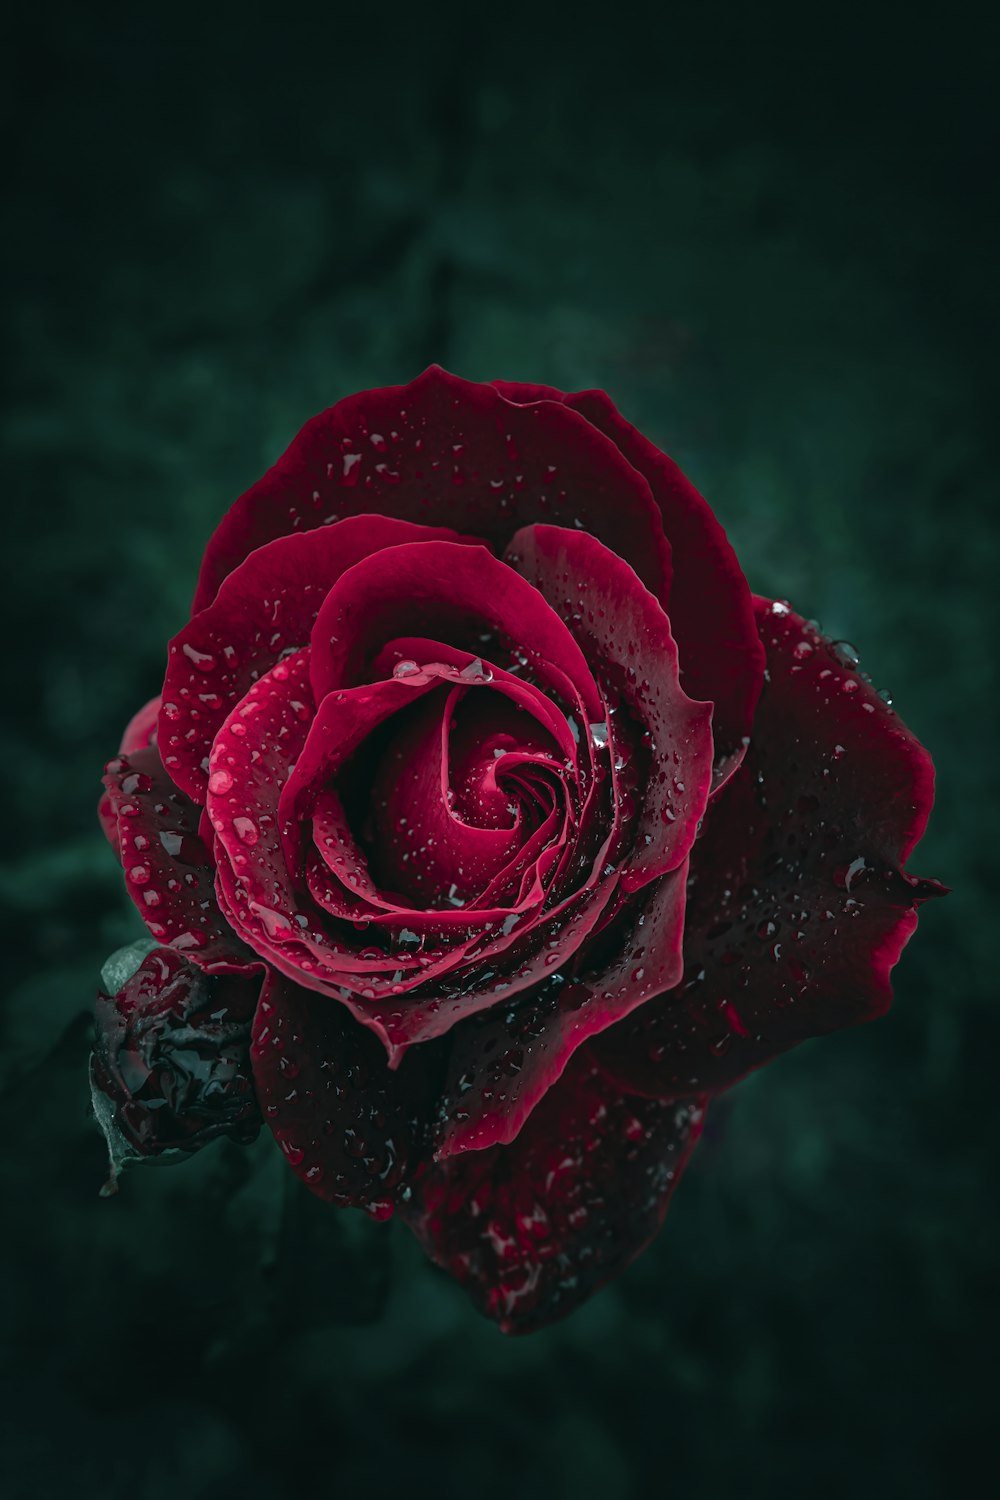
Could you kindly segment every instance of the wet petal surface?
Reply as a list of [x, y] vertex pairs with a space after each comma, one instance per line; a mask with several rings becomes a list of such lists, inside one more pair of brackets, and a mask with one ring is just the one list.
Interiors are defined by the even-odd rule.
[[529, 1332], [570, 1312], [632, 1261], [655, 1234], [702, 1126], [702, 1101], [670, 1102], [628, 1096], [602, 1072], [585, 1048], [578, 1052], [556, 1086], [547, 1093], [512, 1144], [463, 1154], [419, 1168], [402, 1214], [429, 1255], [469, 1292], [477, 1307], [508, 1333]]
[[128, 891], [151, 935], [159, 942], [184, 954], [208, 972], [244, 972], [253, 967], [254, 958], [221, 915], [214, 894], [215, 864], [199, 833], [200, 810], [175, 786], [165, 772], [157, 748], [151, 745], [109, 761], [104, 777], [110, 817], [115, 819], [118, 847]]
[[391, 1074], [380, 1042], [332, 999], [303, 989], [272, 971], [265, 984], [253, 1023], [252, 1062], [262, 1113], [292, 1170], [314, 1193], [339, 1207], [357, 1207], [379, 1220], [390, 1217], [402, 1191], [420, 1130], [420, 1110], [426, 1087], [420, 1060], [411, 1058], [403, 1069]]
[[926, 824], [934, 791], [931, 758], [856, 668], [856, 658], [825, 639], [784, 604], [757, 600], [757, 618], [768, 658], [769, 681], [760, 702], [750, 749], [741, 768], [711, 807], [693, 852], [685, 938], [685, 976], [682, 985], [597, 1041], [596, 1052], [624, 1086], [659, 1095], [718, 1090], [801, 1040], [876, 1017], [891, 1003], [890, 972], [917, 923], [916, 905], [942, 888], [905, 874], [905, 863]]
[[693, 699], [712, 701], [715, 707], [716, 787], [735, 770], [743, 755], [761, 685], [764, 659], [755, 625], [752, 601], [748, 585], [723, 529], [707, 503], [674, 462], [622, 417], [606, 394], [598, 390], [564, 394], [553, 388], [498, 381], [493, 383], [512, 402], [561, 401], [614, 441], [624, 456], [646, 479], [660, 511], [672, 554], [672, 577], [668, 595], [663, 598], [679, 648], [683, 687]]
[[650, 487], [615, 444], [580, 414], [548, 401], [529, 407], [509, 402], [492, 386], [463, 380], [433, 365], [411, 384], [351, 395], [308, 422], [273, 468], [233, 505], [207, 546], [193, 608], [194, 614], [213, 600], [223, 579], [255, 549], [279, 536], [329, 525], [360, 513], [375, 513], [478, 535], [500, 550], [519, 527], [541, 520], [591, 531], [627, 559], [657, 596], [665, 599], [670, 575], [669, 549]]
[[425, 527], [377, 515], [361, 515], [315, 533], [283, 535], [254, 552], [227, 577], [211, 605], [196, 615], [170, 643], [158, 736], [165, 765], [174, 781], [196, 801], [205, 801], [208, 757], [216, 732], [252, 684], [283, 657], [308, 644], [314, 621], [333, 584], [359, 561], [388, 547], [445, 538], [458, 545], [458, 534], [444, 529]]

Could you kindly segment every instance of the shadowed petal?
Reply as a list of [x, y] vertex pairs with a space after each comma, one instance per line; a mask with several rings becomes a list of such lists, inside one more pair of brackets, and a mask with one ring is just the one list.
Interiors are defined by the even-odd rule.
[[549, 978], [519, 1004], [494, 1009], [459, 1025], [454, 1032], [435, 1130], [436, 1156], [441, 1159], [463, 1151], [512, 1142], [547, 1090], [557, 1082], [578, 1047], [677, 982], [683, 969], [682, 948], [687, 861], [681, 867], [660, 880], [597, 942], [589, 963], [587, 947], [567, 966], [570, 972]]
[[916, 905], [943, 888], [904, 873], [905, 861], [924, 829], [934, 795], [931, 758], [890, 708], [826, 640], [785, 605], [758, 599], [757, 612], [769, 673], [746, 760], [710, 810], [692, 856], [685, 943], [685, 983], [601, 1037], [595, 1047], [603, 1063], [627, 1087], [662, 1096], [722, 1089], [801, 1040], [873, 1018], [886, 1010], [891, 1000], [890, 972], [917, 923]]
[[378, 1220], [391, 1216], [405, 1180], [419, 1130], [419, 1103], [425, 1092], [420, 1059], [408, 1059], [405, 1067], [390, 1073], [384, 1051], [376, 1038], [335, 1001], [299, 986], [269, 970], [254, 1019], [251, 1058], [261, 1110], [291, 1168], [314, 1193], [339, 1207], [358, 1207]]
[[427, 1253], [467, 1290], [478, 1308], [508, 1333], [528, 1332], [569, 1313], [630, 1263], [654, 1236], [702, 1126], [702, 1101], [668, 1102], [628, 1096], [602, 1072], [584, 1047], [534, 1111], [512, 1144], [467, 1152], [421, 1168], [412, 1182], [412, 1197], [400, 1210]]
[[307, 532], [364, 511], [475, 534], [501, 549], [519, 527], [541, 519], [595, 533], [627, 559], [657, 596], [665, 599], [670, 574], [669, 549], [648, 482], [632, 466], [618, 446], [581, 415], [549, 401], [530, 407], [508, 402], [493, 386], [468, 382], [433, 365], [410, 384], [353, 394], [308, 422], [271, 470], [233, 505], [207, 546], [192, 612], [203, 609], [214, 598], [223, 579], [255, 549], [293, 531]]
[[622, 417], [605, 392], [595, 390], [564, 394], [550, 387], [493, 382], [513, 402], [562, 401], [614, 441], [627, 460], [644, 476], [660, 509], [672, 553], [672, 584], [665, 602], [679, 652], [683, 687], [692, 698], [713, 701], [717, 787], [732, 773], [742, 758], [761, 684], [764, 661], [755, 627], [750, 591], [731, 545], [713, 511], [676, 464]]

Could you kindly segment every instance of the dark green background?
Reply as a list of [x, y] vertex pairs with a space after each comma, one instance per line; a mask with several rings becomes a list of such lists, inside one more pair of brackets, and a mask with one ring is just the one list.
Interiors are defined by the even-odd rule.
[[[9, 361], [3, 431], [5, 1027], [2, 1060], [4, 1379], [0, 1463], [9, 1500], [429, 1493], [448, 1496], [944, 1497], [956, 1493], [995, 1422], [998, 1023], [994, 989], [996, 449], [996, 124], [988, 109], [996, 51], [974, 12], [835, 7], [801, 25], [802, 6], [597, 14], [499, 6], [337, 7], [262, 25], [245, 6], [166, 7], [37, 5], [3, 28], [7, 226], [0, 237]], [[310, 414], [355, 389], [408, 379], [434, 359], [464, 375], [604, 387], [631, 419], [678, 458], [723, 517], [754, 588], [783, 595], [847, 639], [939, 761], [939, 807], [913, 867], [956, 888], [923, 914], [886, 1021], [799, 1049], [719, 1102], [656, 1248], [569, 1322], [526, 1340], [504, 1341], [398, 1232], [281, 1200], [282, 1167], [265, 1140], [250, 1155], [222, 1145], [183, 1169], [137, 1174], [114, 1201], [99, 1200], [103, 1153], [85, 1106], [86, 1014], [101, 958], [137, 929], [92, 813], [98, 774], [130, 712], [158, 688], [166, 640], [184, 618], [204, 540], [227, 504], [265, 469]]]

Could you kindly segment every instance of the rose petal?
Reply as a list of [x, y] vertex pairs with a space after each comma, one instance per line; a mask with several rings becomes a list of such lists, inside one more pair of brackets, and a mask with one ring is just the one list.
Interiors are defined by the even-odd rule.
[[143, 749], [155, 741], [161, 700], [158, 695], [141, 707], [133, 716], [124, 731], [118, 753], [128, 754], [136, 750]]
[[623, 1096], [584, 1048], [534, 1111], [512, 1145], [462, 1153], [442, 1163], [422, 1165], [412, 1183], [412, 1197], [400, 1211], [428, 1254], [467, 1290], [479, 1309], [508, 1333], [528, 1332], [567, 1314], [631, 1262], [654, 1236], [702, 1126], [702, 1102], [677, 1103]]
[[441, 637], [455, 647], [475, 652], [478, 637], [487, 629], [498, 630], [522, 648], [540, 683], [558, 694], [561, 677], [568, 677], [590, 711], [598, 712], [599, 698], [586, 659], [561, 618], [535, 589], [484, 548], [429, 541], [420, 546], [396, 546], [362, 560], [332, 586], [313, 627], [311, 676], [317, 703], [328, 693], [353, 686], [367, 678], [369, 665], [389, 640], [406, 635]]
[[640, 724], [651, 733], [653, 765], [659, 768], [649, 781], [635, 836], [635, 849], [622, 873], [623, 889], [634, 890], [679, 865], [689, 852], [706, 805], [712, 776], [712, 705], [691, 701], [679, 684], [676, 648], [664, 610], [641, 584], [632, 569], [591, 536], [545, 525], [527, 527], [513, 538], [506, 560], [538, 589], [569, 626], [594, 670], [613, 684]]
[[625, 1087], [660, 1096], [723, 1088], [801, 1040], [873, 1018], [886, 1010], [891, 1000], [890, 972], [915, 927], [917, 903], [942, 888], [903, 873], [903, 865], [926, 825], [933, 794], [933, 763], [911, 733], [836, 649], [785, 605], [758, 599], [756, 608], [770, 676], [758, 710], [751, 747], [739, 772], [711, 807], [694, 850], [685, 937], [685, 984], [599, 1039], [595, 1050]]
[[[156, 697], [141, 707], [131, 718], [124, 731], [119, 748], [119, 754], [146, 748], [155, 738], [159, 710], [161, 699]], [[98, 817], [105, 836], [116, 853], [120, 853], [118, 837], [118, 819], [109, 795], [106, 790], [101, 796], [98, 805]]]
[[403, 1068], [390, 1074], [384, 1051], [374, 1036], [353, 1020], [342, 1006], [269, 970], [254, 1019], [251, 1058], [261, 1111], [293, 1171], [315, 1194], [339, 1207], [359, 1207], [375, 1219], [389, 1218], [400, 1195], [419, 1132], [419, 1103], [426, 1091], [420, 1058], [409, 1059]]
[[164, 770], [156, 746], [151, 746], [117, 757], [107, 765], [104, 780], [111, 814], [116, 819], [119, 854], [126, 876], [126, 888], [151, 934], [162, 944], [179, 951], [199, 967], [211, 972], [249, 973], [254, 960], [221, 915], [214, 897], [215, 864], [198, 834], [199, 809], [174, 786]]
[[607, 939], [602, 945], [603, 957], [584, 948], [566, 973], [553, 976], [517, 1006], [491, 1010], [455, 1027], [435, 1129], [436, 1159], [513, 1141], [542, 1097], [564, 1071], [578, 1047], [649, 1000], [677, 984], [683, 970], [682, 947], [687, 861], [660, 880], [624, 914], [623, 930], [614, 929], [614, 946], [609, 960]]
[[580, 415], [551, 401], [528, 407], [507, 402], [493, 386], [465, 381], [433, 365], [409, 385], [378, 389], [349, 396], [307, 423], [272, 469], [234, 504], [208, 544], [192, 612], [200, 611], [213, 600], [223, 579], [255, 549], [291, 531], [307, 531], [362, 512], [376, 512], [420, 523], [451, 526], [502, 547], [517, 528], [542, 518], [594, 532], [630, 562], [657, 596], [665, 599], [669, 578], [669, 549], [649, 486], [613, 442]]
[[216, 734], [229, 713], [253, 683], [291, 650], [305, 646], [322, 603], [334, 582], [359, 561], [387, 547], [446, 538], [456, 545], [462, 545], [457, 533], [375, 515], [360, 515], [319, 531], [282, 536], [254, 552], [226, 578], [213, 602], [193, 618], [170, 643], [159, 735], [164, 763], [175, 782], [197, 802], [205, 802], [207, 757]]
[[764, 659], [757, 634], [750, 591], [731, 545], [713, 511], [676, 464], [622, 417], [604, 391], [592, 390], [563, 395], [552, 388], [493, 382], [510, 401], [561, 400], [615, 442], [626, 459], [646, 478], [662, 514], [664, 530], [671, 546], [673, 575], [667, 605], [673, 635], [679, 649], [682, 684], [691, 698], [713, 701], [717, 788], [741, 761], [762, 682]]

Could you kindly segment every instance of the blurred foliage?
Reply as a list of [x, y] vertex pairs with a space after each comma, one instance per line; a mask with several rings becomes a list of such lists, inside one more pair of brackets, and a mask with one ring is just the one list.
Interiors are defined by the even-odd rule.
[[[229, 2], [212, 7], [42, 6], [6, 22], [1, 103], [13, 151], [3, 240], [5, 561], [4, 847], [0, 893], [7, 930], [0, 1107], [6, 1217], [0, 1450], [9, 1500], [78, 1496], [266, 1500], [307, 1494], [601, 1495], [940, 1497], [952, 1494], [990, 1428], [996, 1243], [994, 1062], [1000, 1043], [992, 960], [996, 814], [995, 209], [989, 43], [954, 10], [924, 30], [918, 13], [800, 18], [801, 7], [675, 13], [592, 28], [556, 12], [445, 5], [394, 12], [342, 7], [268, 23]], [[133, 709], [158, 689], [168, 638], [184, 619], [203, 543], [226, 505], [272, 461], [308, 415], [357, 388], [409, 379], [433, 359], [463, 374], [607, 388], [627, 416], [678, 458], [724, 518], [754, 589], [784, 596], [845, 638], [939, 761], [939, 809], [913, 867], [956, 888], [926, 914], [897, 974], [897, 1005], [883, 1023], [799, 1049], [718, 1103], [658, 1243], [621, 1280], [566, 1323], [529, 1339], [505, 1342], [404, 1236], [297, 1198], [267, 1138], [247, 1152], [222, 1142], [182, 1169], [133, 1173], [115, 1200], [99, 1200], [104, 1147], [87, 1113], [88, 1009], [102, 959], [138, 931], [93, 814], [98, 772]]]

